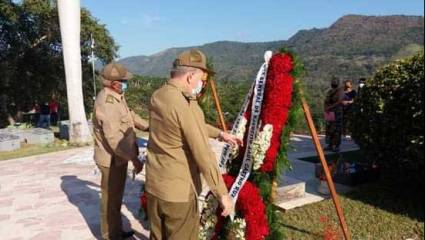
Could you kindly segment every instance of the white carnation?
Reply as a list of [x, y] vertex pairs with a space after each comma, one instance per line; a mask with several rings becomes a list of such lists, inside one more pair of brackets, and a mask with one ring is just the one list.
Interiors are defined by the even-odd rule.
[[[239, 139], [243, 139], [245, 134], [246, 130], [247, 119], [243, 116], [239, 125], [235, 132], [235, 136], [239, 138]], [[232, 159], [235, 159], [237, 156], [239, 152], [239, 146], [232, 148]]]
[[253, 141], [252, 146], [252, 152], [254, 161], [253, 170], [257, 170], [262, 166], [265, 156], [266, 153], [269, 148], [271, 143], [271, 139], [273, 131], [273, 126], [270, 124], [266, 124], [263, 129], [263, 131], [259, 132], [255, 140]]
[[235, 218], [235, 220], [231, 223], [230, 230], [232, 233], [233, 231], [236, 240], [245, 240], [246, 225], [246, 221], [242, 218]]

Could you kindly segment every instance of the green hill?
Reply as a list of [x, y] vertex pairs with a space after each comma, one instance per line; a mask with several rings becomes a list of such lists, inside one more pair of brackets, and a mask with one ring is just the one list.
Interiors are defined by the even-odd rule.
[[284, 46], [293, 50], [301, 56], [306, 66], [307, 74], [305, 81], [306, 86], [318, 86], [325, 89], [327, 80], [336, 75], [342, 79], [354, 79], [370, 76], [377, 67], [390, 61], [395, 57], [401, 57], [412, 53], [423, 48], [424, 32], [424, 18], [420, 16], [370, 16], [348, 15], [341, 18], [328, 28], [321, 29], [301, 30], [289, 39], [285, 41], [280, 41], [257, 43], [247, 43], [224, 41], [216, 42], [203, 45], [184, 48], [172, 48], [150, 56], [138, 56], [126, 58], [119, 61], [137, 74], [166, 77], [172, 62], [178, 53], [189, 48], [198, 48], [205, 52], [212, 60], [219, 80], [223, 79], [237, 81], [249, 80], [253, 78], [263, 59], [263, 53], [267, 50], [276, 50]]
[[[361, 77], [371, 77], [377, 68], [395, 59], [411, 55], [423, 49], [424, 31], [424, 18], [420, 16], [368, 16], [348, 15], [341, 18], [329, 27], [322, 29], [301, 30], [286, 41], [281, 41], [257, 43], [247, 43], [224, 41], [211, 43], [200, 46], [195, 46], [203, 51], [212, 59], [218, 80], [218, 89], [222, 102], [223, 110], [229, 113], [228, 120], [232, 119], [238, 111], [244, 95], [248, 86], [246, 80], [253, 80], [263, 59], [263, 55], [266, 50], [277, 50], [282, 47], [286, 47], [296, 52], [302, 59], [305, 65], [306, 73], [302, 80], [305, 86], [314, 119], [319, 129], [323, 127], [322, 101], [330, 80], [335, 76], [342, 80], [349, 79], [357, 80]], [[130, 70], [138, 74], [148, 76], [167, 77], [171, 65], [177, 54], [188, 48], [172, 48], [151, 56], [139, 56], [122, 59], [121, 63], [125, 64]], [[207, 119], [213, 122], [215, 118], [213, 111], [207, 112]], [[140, 101], [140, 95], [136, 102]]]

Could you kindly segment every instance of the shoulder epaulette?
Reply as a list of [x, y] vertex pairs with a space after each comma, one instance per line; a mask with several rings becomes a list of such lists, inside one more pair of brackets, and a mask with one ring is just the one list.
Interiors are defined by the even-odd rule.
[[196, 97], [192, 96], [188, 94], [186, 94], [182, 92], [182, 94], [184, 97], [188, 102], [196, 100]]
[[114, 97], [112, 95], [108, 95], [106, 98], [106, 103], [114, 103]]

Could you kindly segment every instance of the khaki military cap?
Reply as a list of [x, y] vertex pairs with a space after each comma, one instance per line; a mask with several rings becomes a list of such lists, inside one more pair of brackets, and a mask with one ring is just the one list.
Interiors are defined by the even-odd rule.
[[129, 80], [134, 76], [122, 65], [117, 63], [110, 63], [105, 66], [101, 72], [101, 74], [102, 78], [110, 81]]
[[173, 64], [173, 67], [176, 68], [180, 66], [184, 66], [198, 68], [203, 70], [209, 73], [215, 73], [208, 69], [206, 64], [207, 60], [205, 55], [200, 50], [194, 49], [189, 50], [185, 51], [178, 55]]

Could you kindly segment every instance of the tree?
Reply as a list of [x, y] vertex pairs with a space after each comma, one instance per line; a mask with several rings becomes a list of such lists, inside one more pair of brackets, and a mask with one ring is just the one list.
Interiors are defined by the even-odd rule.
[[[8, 102], [3, 104], [7, 106], [14, 102], [19, 110], [28, 111], [34, 100], [43, 101], [48, 100], [53, 93], [57, 96], [61, 107], [62, 119], [67, 119], [67, 104], [64, 65], [62, 55], [62, 48], [57, 5], [55, 1], [49, 0], [25, 0], [17, 2], [5, 0], [0, 0], [0, 73], [0, 97]], [[95, 52], [98, 59], [103, 63], [109, 62], [116, 57], [117, 47], [105, 26], [92, 16], [84, 7], [81, 11], [81, 38], [80, 42], [81, 50], [84, 102], [86, 110], [90, 111], [93, 104], [93, 89], [91, 69], [87, 59], [90, 53], [90, 33], [96, 40]], [[4, 127], [3, 119], [7, 114], [0, 114], [0, 127]]]

